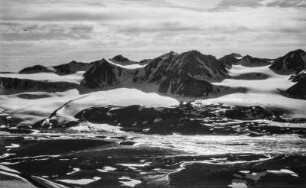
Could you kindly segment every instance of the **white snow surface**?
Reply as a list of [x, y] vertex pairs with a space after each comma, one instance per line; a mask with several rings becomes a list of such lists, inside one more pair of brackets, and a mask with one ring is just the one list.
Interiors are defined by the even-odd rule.
[[[155, 93], [146, 93], [136, 89], [120, 88], [118, 89], [113, 89], [105, 91], [98, 91], [86, 94], [81, 94], [75, 89], [64, 92], [48, 93], [51, 97], [45, 98], [32, 99], [30, 100], [17, 97], [20, 94], [8, 95], [0, 95], [0, 108], [4, 109], [7, 113], [11, 114], [15, 117], [18, 117], [24, 119], [23, 124], [30, 124], [47, 117], [55, 110], [70, 100], [74, 100], [59, 110], [57, 115], [66, 119], [74, 119], [73, 116], [80, 111], [86, 108], [112, 105], [124, 106], [135, 105], [141, 105], [155, 107], [167, 107], [180, 104], [177, 100], [169, 97], [161, 96]], [[36, 92], [28, 92], [25, 94], [36, 94]]]
[[262, 106], [269, 107], [281, 108], [289, 111], [291, 113], [287, 116], [294, 117], [306, 117], [306, 100], [302, 100], [290, 98], [281, 95], [279, 90], [286, 90], [296, 83], [289, 81], [289, 76], [285, 75], [279, 75], [270, 70], [268, 66], [254, 67], [247, 67], [240, 65], [234, 65], [229, 71], [230, 76], [238, 76], [242, 74], [249, 73], [262, 73], [268, 75], [268, 79], [261, 80], [226, 79], [221, 82], [212, 84], [216, 85], [220, 85], [232, 87], [242, 87], [247, 88], [248, 91], [245, 93], [237, 93], [221, 96], [221, 97], [197, 101], [204, 104], [208, 104], [221, 103], [231, 105], [240, 105], [247, 106], [258, 105]]
[[142, 68], [146, 66], [146, 64], [144, 65], [136, 64], [126, 65], [122, 65], [115, 63], [112, 61], [106, 58], [104, 58], [107, 62], [113, 65], [126, 69], [135, 69]]
[[14, 78], [23, 79], [34, 80], [39, 81], [58, 82], [70, 82], [79, 84], [83, 78], [83, 73], [84, 75], [85, 71], [80, 71], [76, 73], [68, 75], [63, 75], [61, 76], [54, 73], [40, 73], [26, 74], [10, 73], [6, 74], [4, 73], [0, 73], [0, 77]]

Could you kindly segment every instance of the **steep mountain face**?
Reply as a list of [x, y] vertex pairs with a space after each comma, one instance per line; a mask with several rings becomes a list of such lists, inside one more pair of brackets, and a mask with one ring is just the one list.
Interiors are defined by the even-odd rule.
[[291, 75], [290, 78], [291, 81], [296, 82], [300, 81], [302, 79], [306, 79], [306, 69], [305, 69], [301, 71], [296, 74]]
[[57, 74], [62, 75], [73, 74], [79, 71], [86, 71], [93, 65], [90, 63], [84, 63], [73, 61], [67, 64], [64, 64], [56, 66], [53, 66], [54, 70], [55, 69]]
[[233, 53], [226, 55], [223, 57], [217, 60], [221, 63], [224, 64], [227, 68], [231, 68], [233, 64], [234, 65], [240, 64], [239, 63], [242, 58], [243, 57], [239, 54]]
[[33, 80], [23, 79], [14, 78], [0, 77], [0, 89], [10, 90], [27, 91], [63, 91], [75, 88], [77, 88], [79, 84], [67, 82], [50, 82]]
[[142, 77], [139, 78], [143, 80], [144, 81], [146, 81], [150, 83], [154, 82], [159, 81], [161, 80], [163, 75], [164, 75], [168, 65], [172, 63], [173, 60], [178, 54], [174, 52], [169, 52], [151, 60], [149, 60], [148, 64], [144, 68], [145, 75]]
[[296, 84], [291, 87], [285, 91], [289, 96], [293, 98], [306, 99], [306, 78], [301, 78], [303, 79], [299, 79]]
[[206, 96], [213, 91], [213, 85], [207, 81], [219, 80], [224, 79], [227, 75], [226, 67], [218, 62], [216, 58], [212, 56], [208, 55], [204, 55], [197, 51], [191, 51], [180, 54], [174, 52], [170, 52], [152, 60], [145, 68], [145, 75], [143, 79], [150, 83], [159, 83], [159, 92], [184, 96], [195, 97]]
[[286, 55], [276, 59], [272, 65], [269, 68], [275, 72], [279, 74], [283, 74], [286, 75], [300, 72], [301, 71], [304, 69], [306, 69], [306, 52], [303, 50], [299, 49], [299, 50], [292, 51], [287, 54]]
[[125, 81], [129, 81], [133, 79], [134, 73], [136, 71], [132, 70], [126, 69], [115, 64], [109, 60], [105, 59], [100, 60], [102, 61], [97, 61], [92, 63], [92, 67], [84, 74], [84, 79], [82, 84], [88, 87], [93, 89], [98, 87], [103, 88], [107, 86], [114, 86], [119, 84]]
[[261, 66], [265, 66], [271, 64], [271, 59], [257, 58], [247, 55], [245, 56], [239, 61], [239, 65], [240, 64], [244, 66], [251, 67]]
[[188, 76], [180, 78], [169, 78], [165, 80], [160, 84], [159, 91], [161, 93], [167, 93], [179, 95], [183, 96], [200, 97], [206, 96], [213, 91], [213, 87], [212, 84], [204, 80], [198, 80]]
[[179, 75], [177, 76], [182, 76], [187, 75], [195, 79], [210, 81], [218, 81], [223, 79], [228, 76], [227, 75], [227, 71], [225, 66], [219, 63], [215, 57], [210, 55], [204, 55], [197, 51], [191, 51], [180, 54], [174, 57], [173, 62], [174, 63], [169, 64], [169, 65], [166, 70], [167, 73], [175, 73]]
[[117, 55], [110, 59], [112, 61], [115, 63], [122, 65], [129, 65], [136, 64], [137, 62], [129, 60], [129, 59], [121, 55]]
[[35, 65], [30, 67], [25, 68], [20, 71], [19, 70], [19, 74], [27, 74], [40, 73], [45, 72], [49, 73], [52, 72], [50, 73], [54, 72], [53, 73], [57, 71], [52, 67], [45, 66], [41, 65]]
[[197, 51], [189, 51], [181, 54], [178, 54], [174, 52], [169, 53], [152, 60], [145, 68], [145, 78], [151, 82], [173, 77], [177, 78], [190, 77], [199, 80], [214, 81], [221, 80], [227, 77], [227, 73], [226, 66], [218, 62], [218, 61], [214, 56], [208, 55], [204, 55]]

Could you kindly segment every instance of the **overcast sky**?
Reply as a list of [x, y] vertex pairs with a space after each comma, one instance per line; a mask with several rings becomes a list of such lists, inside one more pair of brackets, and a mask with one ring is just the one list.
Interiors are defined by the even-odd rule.
[[15, 70], [25, 66], [36, 64], [55, 64], [66, 63], [72, 60], [89, 62], [90, 61], [121, 54], [131, 59], [137, 60], [155, 57], [171, 50], [179, 52], [196, 49], [205, 54], [210, 54], [220, 57], [226, 54], [234, 52], [261, 57], [277, 57], [283, 55], [288, 51], [300, 48], [306, 50], [306, 0], [0, 0], [0, 71]]

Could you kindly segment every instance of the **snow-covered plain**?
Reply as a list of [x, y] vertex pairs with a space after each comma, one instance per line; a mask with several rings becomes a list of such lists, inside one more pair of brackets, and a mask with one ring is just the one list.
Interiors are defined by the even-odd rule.
[[270, 70], [268, 66], [254, 67], [247, 67], [239, 65], [233, 65], [232, 69], [229, 70], [229, 74], [233, 77], [248, 73], [260, 73], [265, 74], [269, 77], [266, 79], [249, 80], [247, 79], [226, 79], [221, 82], [212, 84], [233, 87], [242, 87], [247, 88], [247, 93], [237, 93], [226, 95], [216, 98], [198, 101], [204, 104], [208, 104], [221, 103], [231, 105], [242, 105], [247, 106], [258, 105], [268, 107], [279, 108], [287, 110], [290, 114], [288, 116], [297, 118], [300, 117], [306, 117], [306, 100], [302, 100], [289, 98], [281, 95], [280, 90], [285, 90], [295, 84], [290, 81], [288, 75], [279, 75]]
[[[58, 111], [57, 115], [66, 119], [72, 119], [75, 114], [83, 109], [94, 106], [121, 105], [119, 106], [140, 105], [158, 107], [167, 107], [180, 104], [177, 100], [169, 97], [161, 96], [155, 93], [146, 93], [136, 89], [121, 88], [105, 91], [98, 91], [87, 94], [79, 94], [78, 90], [75, 89], [64, 92], [52, 93], [44, 93], [49, 95], [49, 97], [45, 98], [28, 99], [17, 97], [21, 94], [7, 95], [0, 95], [0, 109], [4, 109], [7, 113], [12, 114], [16, 117], [24, 120], [22, 124], [30, 124], [47, 117], [54, 111], [70, 100], [73, 100]], [[22, 94], [38, 94], [35, 92], [28, 92]], [[41, 96], [44, 92], [40, 92]]]
[[20, 79], [24, 79], [40, 81], [57, 82], [70, 82], [79, 84], [83, 78], [84, 71], [83, 71], [76, 72], [78, 73], [67, 75], [63, 75], [61, 76], [54, 73], [41, 73], [27, 74], [9, 73], [0, 73], [0, 77], [16, 78]]

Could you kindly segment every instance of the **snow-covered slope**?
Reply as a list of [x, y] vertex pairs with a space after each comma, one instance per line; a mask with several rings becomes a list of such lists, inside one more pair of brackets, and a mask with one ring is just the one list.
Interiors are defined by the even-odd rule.
[[16, 118], [22, 119], [21, 124], [32, 124], [40, 120], [49, 116], [53, 112], [69, 101], [71, 101], [58, 111], [56, 115], [60, 117], [59, 119], [72, 119], [75, 114], [83, 109], [93, 106], [99, 106], [116, 105], [121, 106], [136, 105], [140, 105], [156, 107], [167, 107], [180, 104], [176, 99], [168, 97], [161, 96], [155, 93], [146, 93], [136, 89], [121, 88], [105, 91], [101, 91], [85, 94], [81, 94], [75, 89], [62, 92], [51, 93], [41, 92], [28, 92], [9, 95], [0, 95], [0, 108], [4, 109], [7, 113], [11, 114]]
[[229, 70], [229, 75], [234, 77], [242, 74], [255, 72], [259, 72], [269, 76], [265, 79], [252, 80], [240, 79], [234, 79], [232, 78], [226, 79], [219, 83], [214, 83], [212, 84], [233, 87], [243, 87], [247, 89], [247, 93], [236, 93], [222, 96], [218, 98], [204, 100], [200, 102], [202, 102], [205, 104], [219, 103], [237, 105], [242, 105], [246, 106], [257, 105], [268, 107], [284, 109], [288, 111], [288, 115], [295, 117], [306, 117], [305, 113], [306, 111], [306, 101], [302, 100], [289, 98], [281, 94], [280, 90], [285, 90], [295, 84], [289, 80], [289, 76], [285, 75], [281, 75], [277, 74], [270, 70], [268, 66], [256, 67], [245, 67], [241, 65], [233, 65], [233, 68]]
[[67, 75], [63, 75], [61, 76], [57, 74], [53, 73], [40, 73], [24, 74], [10, 73], [6, 74], [0, 73], [0, 77], [3, 78], [15, 78], [23, 80], [23, 79], [28, 80], [42, 81], [51, 82], [69, 82], [79, 84], [83, 78], [84, 71], [80, 71], [73, 74]]

